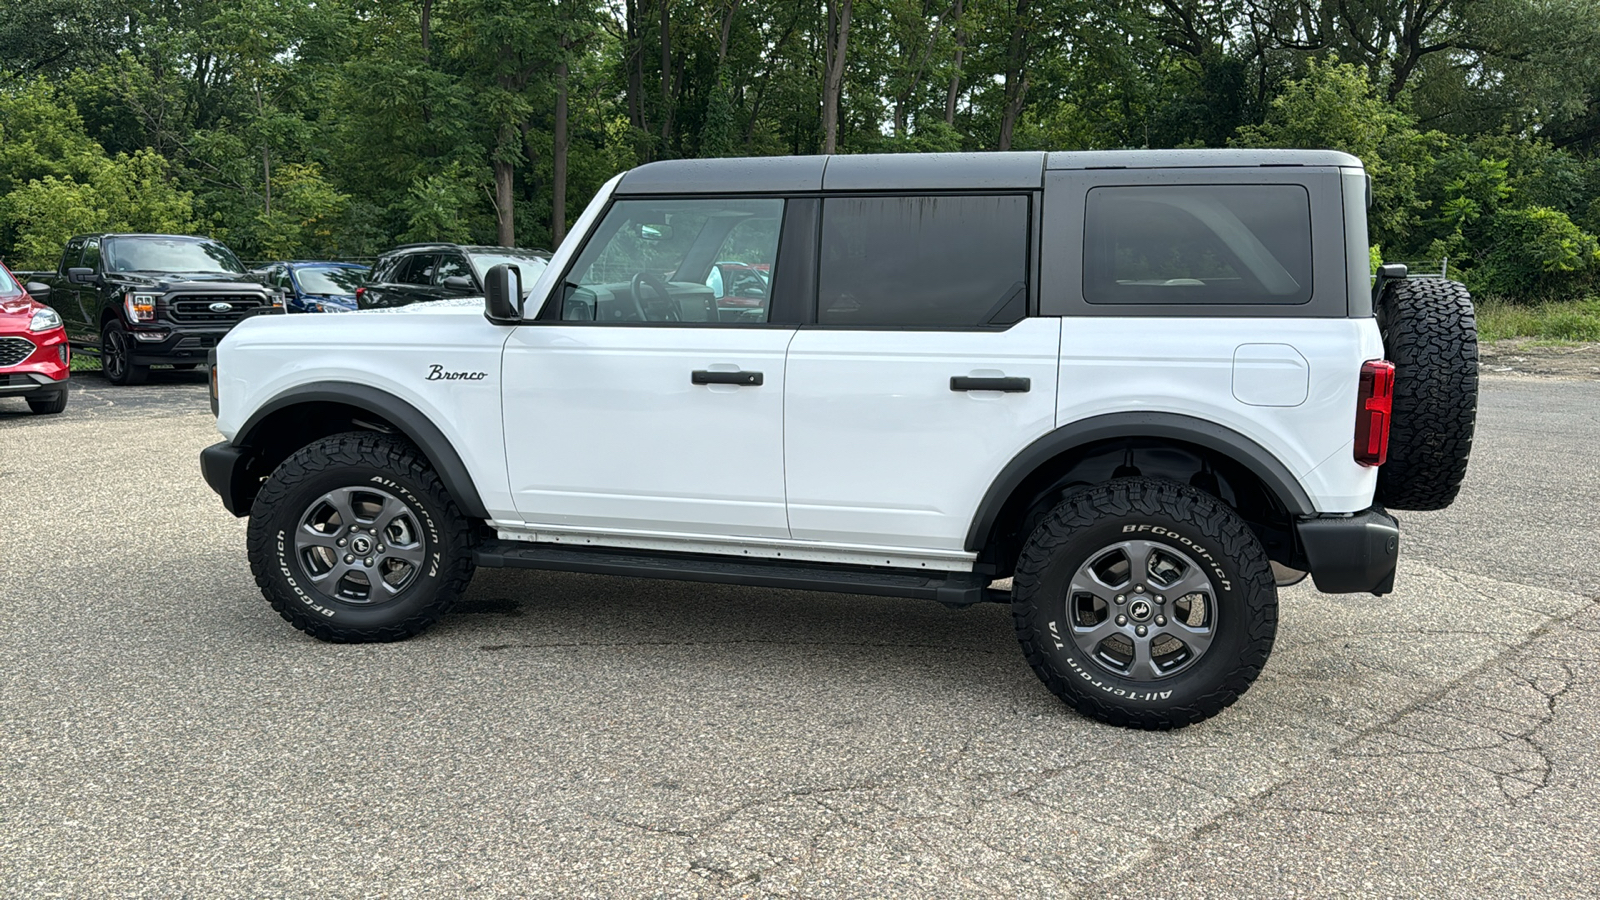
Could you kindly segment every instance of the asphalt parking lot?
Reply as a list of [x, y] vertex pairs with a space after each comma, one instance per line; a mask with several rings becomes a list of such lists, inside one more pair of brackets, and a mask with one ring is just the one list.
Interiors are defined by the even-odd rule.
[[1595, 896], [1593, 839], [1600, 822], [1600, 381], [1486, 377], [1478, 441], [1462, 500], [1444, 513], [1402, 514], [1403, 562], [1394, 595], [1324, 597], [1305, 585], [1283, 590], [1278, 647], [1253, 691], [1217, 718], [1172, 734], [1137, 733], [1095, 724], [1065, 710], [1024, 665], [1005, 607], [948, 610], [932, 603], [530, 572], [481, 571], [464, 603], [431, 632], [399, 645], [325, 646], [291, 629], [261, 600], [246, 566], [243, 522], [228, 515], [198, 477], [197, 452], [216, 439], [200, 373], [158, 373], [150, 386], [118, 389], [81, 374], [66, 414], [32, 417], [20, 401], [0, 399], [0, 892], [12, 896], [267, 896], [806, 897]]

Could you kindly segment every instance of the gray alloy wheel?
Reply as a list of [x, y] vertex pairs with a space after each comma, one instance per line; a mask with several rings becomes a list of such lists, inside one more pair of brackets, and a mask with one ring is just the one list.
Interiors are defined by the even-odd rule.
[[1048, 688], [1079, 713], [1116, 725], [1148, 729], [1175, 729], [1203, 720], [1235, 702], [1255, 680], [1270, 653], [1277, 625], [1277, 597], [1271, 567], [1257, 536], [1235, 512], [1216, 497], [1191, 486], [1158, 479], [1124, 478], [1078, 490], [1050, 511], [1032, 532], [1016, 564], [1012, 595], [1014, 622], [1026, 659]]
[[424, 564], [426, 550], [417, 512], [390, 492], [364, 486], [338, 488], [314, 500], [301, 517], [294, 539], [296, 557], [314, 586], [329, 596], [350, 603], [362, 604], [387, 602], [415, 581]]
[[251, 567], [265, 598], [288, 623], [320, 640], [339, 643], [402, 640], [426, 630], [451, 607], [472, 578], [475, 529], [452, 500], [423, 454], [405, 438], [370, 431], [330, 435], [296, 451], [281, 463], [263, 485], [252, 506], [246, 537]]
[[1068, 599], [1069, 635], [1084, 657], [1112, 674], [1134, 681], [1155, 681], [1181, 673], [1202, 658], [1214, 639], [1217, 612], [1215, 588], [1203, 569], [1178, 546], [1155, 540], [1129, 540], [1111, 544], [1085, 561], [1070, 581]]

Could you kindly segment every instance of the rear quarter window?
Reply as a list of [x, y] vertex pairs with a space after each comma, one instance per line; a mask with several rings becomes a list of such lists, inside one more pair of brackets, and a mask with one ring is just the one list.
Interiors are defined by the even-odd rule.
[[1301, 185], [1098, 186], [1088, 192], [1085, 216], [1084, 297], [1091, 304], [1293, 305], [1307, 303], [1312, 297], [1311, 216], [1309, 194]]

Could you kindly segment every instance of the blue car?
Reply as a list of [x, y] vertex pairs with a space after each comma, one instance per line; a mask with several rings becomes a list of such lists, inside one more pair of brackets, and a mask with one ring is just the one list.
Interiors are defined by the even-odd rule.
[[307, 261], [291, 261], [270, 264], [255, 271], [269, 287], [276, 287], [283, 292], [286, 311], [290, 313], [333, 312], [348, 312], [357, 309], [356, 290], [365, 284], [370, 270], [368, 266], [350, 263]]

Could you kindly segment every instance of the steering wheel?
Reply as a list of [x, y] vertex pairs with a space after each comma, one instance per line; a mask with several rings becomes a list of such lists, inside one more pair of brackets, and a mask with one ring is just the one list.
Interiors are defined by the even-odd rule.
[[641, 270], [634, 275], [630, 283], [630, 293], [635, 305], [639, 308], [641, 317], [648, 322], [652, 318], [643, 312], [646, 305], [641, 287], [647, 286], [657, 294], [657, 298], [649, 303], [653, 305], [665, 303], [667, 307], [665, 321], [680, 321], [681, 317], [671, 297], [669, 288], [663, 279], [651, 272]]

